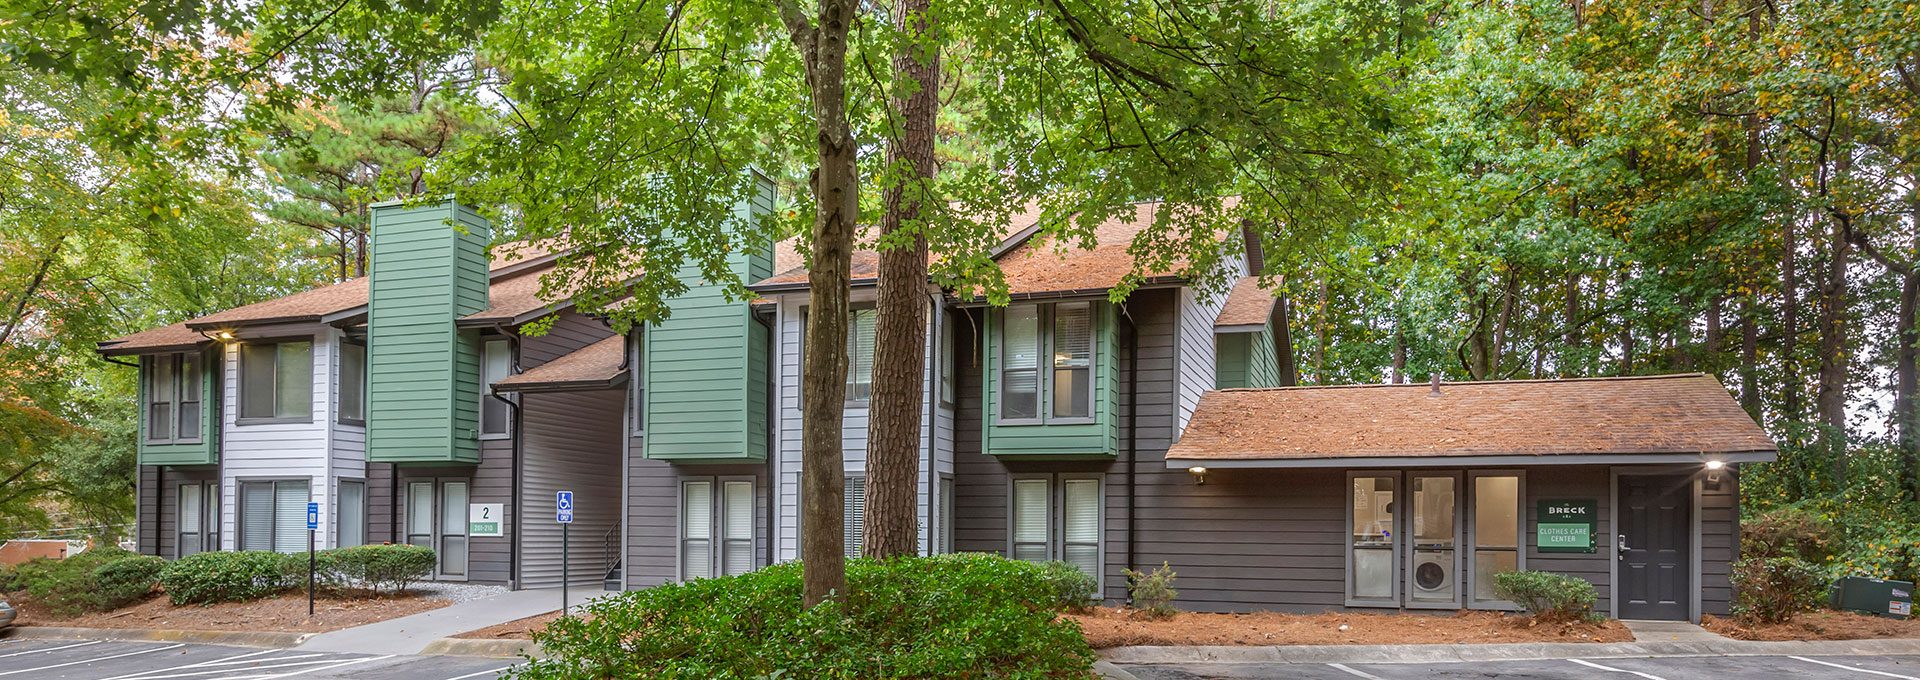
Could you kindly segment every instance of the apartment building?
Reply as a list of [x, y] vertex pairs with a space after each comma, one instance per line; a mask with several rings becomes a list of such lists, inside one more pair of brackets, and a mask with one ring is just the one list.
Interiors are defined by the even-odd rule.
[[[1125, 599], [1124, 569], [1170, 564], [1180, 573], [1181, 607], [1207, 611], [1512, 608], [1491, 593], [1491, 574], [1514, 569], [1560, 570], [1595, 582], [1605, 611], [1622, 617], [1686, 619], [1726, 611], [1737, 536], [1738, 465], [1775, 458], [1775, 446], [1711, 376], [1279, 388], [1274, 297], [1259, 285], [1259, 240], [1238, 233], [1222, 291], [1152, 271], [1122, 303], [1108, 297], [1134, 265], [1125, 247], [1161, 207], [1145, 202], [1096, 229], [1097, 247], [1062, 257], [1025, 217], [995, 250], [1013, 302], [1003, 307], [929, 287], [921, 443], [920, 539], [923, 552], [988, 551], [1020, 559], [1068, 561], [1096, 576], [1107, 600]], [[488, 225], [470, 210], [451, 205], [374, 208], [371, 276], [100, 343], [103, 354], [138, 358], [141, 369], [140, 550], [169, 557], [216, 549], [305, 549], [304, 505], [322, 504], [321, 547], [388, 541], [430, 545], [440, 552], [436, 578], [534, 588], [563, 581], [554, 492], [575, 493], [566, 580], [626, 589], [746, 571], [799, 556], [800, 354], [809, 309], [805, 267], [789, 245], [728, 255], [731, 268], [759, 297], [739, 302], [690, 267], [667, 320], [620, 335], [559, 299], [541, 299], [539, 281], [560, 254], [531, 243], [489, 244]], [[848, 551], [860, 549], [877, 257], [856, 253], [844, 430]], [[773, 209], [773, 188], [768, 182], [738, 208], [743, 218]]]

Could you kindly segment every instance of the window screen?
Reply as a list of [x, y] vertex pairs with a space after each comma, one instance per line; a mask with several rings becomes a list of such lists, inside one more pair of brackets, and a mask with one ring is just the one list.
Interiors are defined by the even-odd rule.
[[1053, 307], [1052, 342], [1053, 354], [1052, 415], [1056, 417], [1086, 417], [1091, 415], [1091, 372], [1093, 345], [1092, 311], [1090, 303], [1060, 303]]
[[273, 550], [281, 552], [304, 552], [307, 548], [307, 536], [305, 512], [310, 496], [307, 481], [276, 481], [242, 482], [241, 487], [241, 528], [240, 545], [242, 550]]
[[1003, 314], [1000, 416], [1006, 419], [1030, 419], [1038, 416], [1039, 391], [1039, 308], [1033, 305], [1015, 305], [1007, 308]]
[[1047, 561], [1050, 556], [1048, 535], [1049, 521], [1049, 481], [1044, 479], [1022, 479], [1013, 481], [1012, 508], [1012, 558], [1029, 561]]
[[312, 342], [301, 341], [276, 343], [250, 343], [241, 348], [240, 417], [247, 419], [298, 419], [311, 417], [312, 395]]
[[1062, 481], [1063, 493], [1062, 559], [1078, 568], [1084, 573], [1097, 579], [1100, 575], [1100, 528], [1099, 524], [1101, 505], [1100, 481], [1091, 479], [1070, 479]]

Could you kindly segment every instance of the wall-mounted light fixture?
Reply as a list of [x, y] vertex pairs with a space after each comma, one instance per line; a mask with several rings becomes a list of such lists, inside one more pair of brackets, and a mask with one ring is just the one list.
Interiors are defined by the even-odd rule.
[[1194, 477], [1196, 486], [1205, 484], [1208, 469], [1202, 466], [1194, 466], [1188, 468], [1188, 472]]
[[235, 341], [236, 337], [230, 330], [221, 330], [214, 333], [214, 338], [222, 343]]
[[1721, 481], [1722, 473], [1725, 467], [1725, 462], [1720, 460], [1708, 460], [1704, 467], [1707, 472], [1706, 479], [1707, 483], [1717, 487]]

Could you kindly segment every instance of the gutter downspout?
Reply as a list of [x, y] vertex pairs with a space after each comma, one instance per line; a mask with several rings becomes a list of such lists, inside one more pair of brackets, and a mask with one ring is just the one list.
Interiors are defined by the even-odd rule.
[[[522, 526], [524, 521], [521, 504], [523, 494], [521, 487], [523, 455], [524, 425], [523, 412], [517, 401], [505, 397], [492, 385], [488, 385], [489, 394], [508, 405], [512, 412], [510, 449], [512, 461], [510, 503], [512, 508], [513, 528], [510, 538], [508, 573], [509, 590], [517, 590], [521, 580], [519, 570], [520, 562]], [[493, 330], [508, 338], [512, 345], [512, 374], [521, 372], [520, 360], [521, 340], [518, 334], [510, 331], [497, 323]], [[561, 586], [564, 591], [570, 584], [563, 582]], [[397, 483], [398, 475], [396, 470], [395, 478]]]
[[940, 352], [950, 349], [941, 346], [940, 342], [943, 337], [942, 329], [945, 319], [938, 294], [930, 294], [929, 333], [926, 345], [931, 351], [925, 353], [923, 360], [927, 361], [925, 375], [929, 378], [924, 389], [926, 472], [922, 479], [928, 488], [927, 521], [922, 525], [929, 528], [924, 555], [936, 554], [937, 537], [947, 531], [947, 527], [939, 523], [941, 503], [950, 501], [938, 497], [939, 488], [936, 459], [937, 402], [940, 382], [943, 377], [940, 373]]
[[[1128, 307], [1123, 302], [1120, 306], [1121, 317], [1126, 323], [1128, 350], [1128, 364], [1126, 421], [1128, 425], [1123, 445], [1126, 450], [1126, 533], [1127, 537], [1126, 560], [1127, 570], [1137, 570], [1136, 557], [1137, 535], [1137, 496], [1136, 492], [1137, 464], [1137, 423], [1139, 342], [1137, 325], [1131, 316]], [[1131, 606], [1132, 600], [1130, 595], [1127, 602]]]

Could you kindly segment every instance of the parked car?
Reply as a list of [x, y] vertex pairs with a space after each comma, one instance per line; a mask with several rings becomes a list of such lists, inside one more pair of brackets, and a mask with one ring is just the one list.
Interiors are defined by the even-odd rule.
[[0, 595], [0, 630], [4, 630], [10, 626], [17, 616], [17, 611], [9, 602], [4, 595]]

